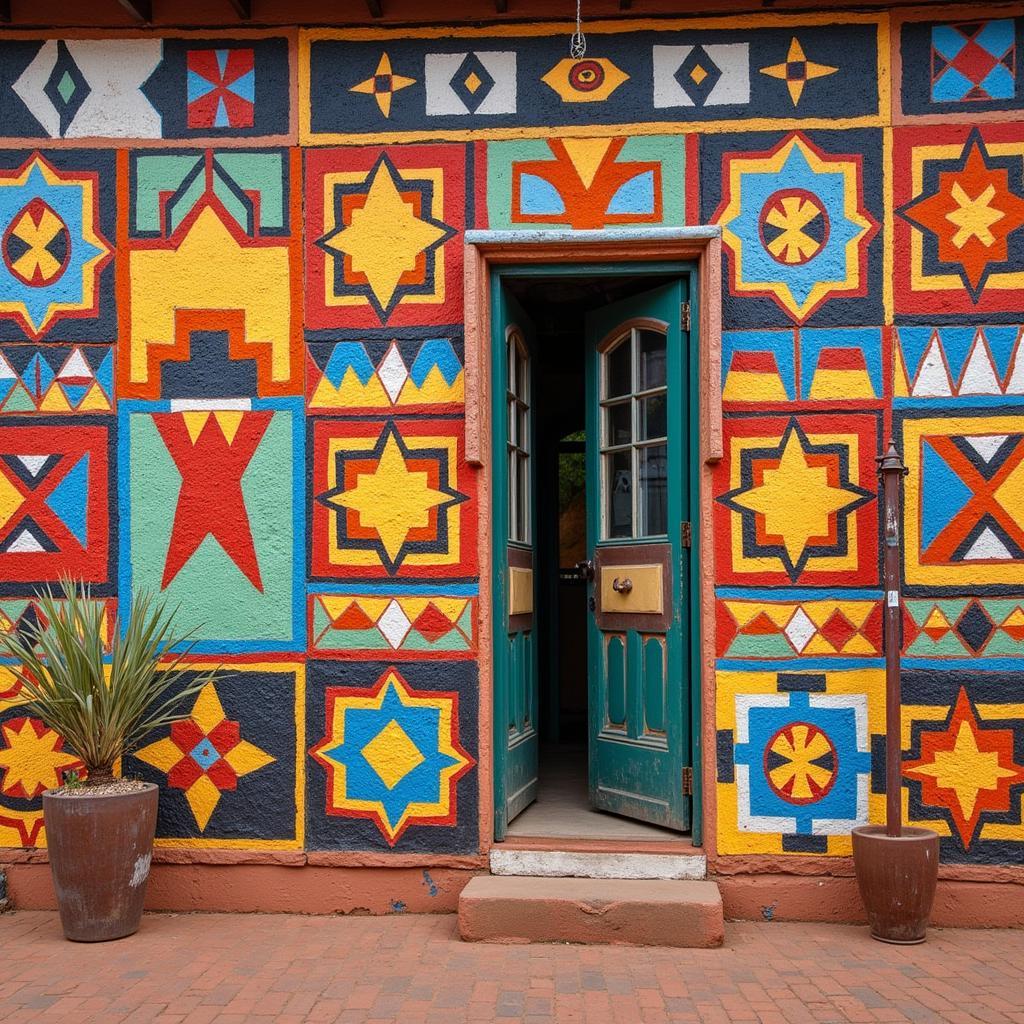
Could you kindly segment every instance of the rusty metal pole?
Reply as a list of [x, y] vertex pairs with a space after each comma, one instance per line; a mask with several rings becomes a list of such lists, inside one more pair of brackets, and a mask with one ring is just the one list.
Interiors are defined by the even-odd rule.
[[901, 794], [901, 699], [900, 666], [901, 602], [900, 556], [901, 480], [908, 472], [894, 443], [891, 439], [887, 451], [877, 459], [884, 528], [884, 647], [886, 666], [886, 834], [900, 837], [902, 829]]

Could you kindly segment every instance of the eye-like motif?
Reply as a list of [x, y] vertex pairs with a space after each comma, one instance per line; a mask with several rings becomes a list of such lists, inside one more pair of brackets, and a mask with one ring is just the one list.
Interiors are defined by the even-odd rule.
[[583, 59], [565, 58], [557, 63], [542, 79], [564, 102], [589, 102], [604, 101], [623, 83], [630, 77], [608, 58], [587, 58]]

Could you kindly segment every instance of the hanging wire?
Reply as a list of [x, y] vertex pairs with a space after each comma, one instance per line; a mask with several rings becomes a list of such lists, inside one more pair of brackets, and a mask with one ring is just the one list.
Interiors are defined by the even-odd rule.
[[581, 0], [577, 0], [576, 5], [576, 29], [570, 40], [570, 54], [572, 58], [579, 60], [585, 56], [587, 46], [586, 39], [581, 26]]

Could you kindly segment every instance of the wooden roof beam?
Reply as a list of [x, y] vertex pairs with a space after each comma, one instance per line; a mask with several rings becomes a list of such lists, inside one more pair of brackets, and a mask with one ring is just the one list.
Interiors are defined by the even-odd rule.
[[383, 14], [382, 0], [366, 0], [366, 5], [372, 18], [381, 18]]
[[119, 0], [120, 5], [141, 22], [147, 24], [152, 22], [153, 9], [152, 0]]

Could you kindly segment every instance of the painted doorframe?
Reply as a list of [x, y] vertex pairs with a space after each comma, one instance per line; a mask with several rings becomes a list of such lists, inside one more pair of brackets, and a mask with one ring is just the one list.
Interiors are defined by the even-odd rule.
[[510, 265], [627, 264], [639, 271], [646, 264], [690, 262], [697, 265], [691, 302], [697, 325], [698, 465], [699, 483], [694, 514], [695, 589], [690, 626], [697, 625], [701, 643], [691, 647], [691, 729], [694, 765], [693, 842], [705, 843], [705, 823], [715, 822], [714, 573], [711, 510], [711, 467], [722, 458], [721, 367], [721, 229], [716, 226], [635, 230], [565, 231], [561, 230], [469, 231], [464, 235], [466, 459], [480, 471], [478, 542], [480, 569], [478, 624], [480, 706], [479, 729], [479, 793], [481, 850], [486, 852], [494, 844], [493, 768], [493, 634], [492, 567], [494, 550], [491, 526], [492, 473], [490, 416], [491, 408], [491, 272]]

